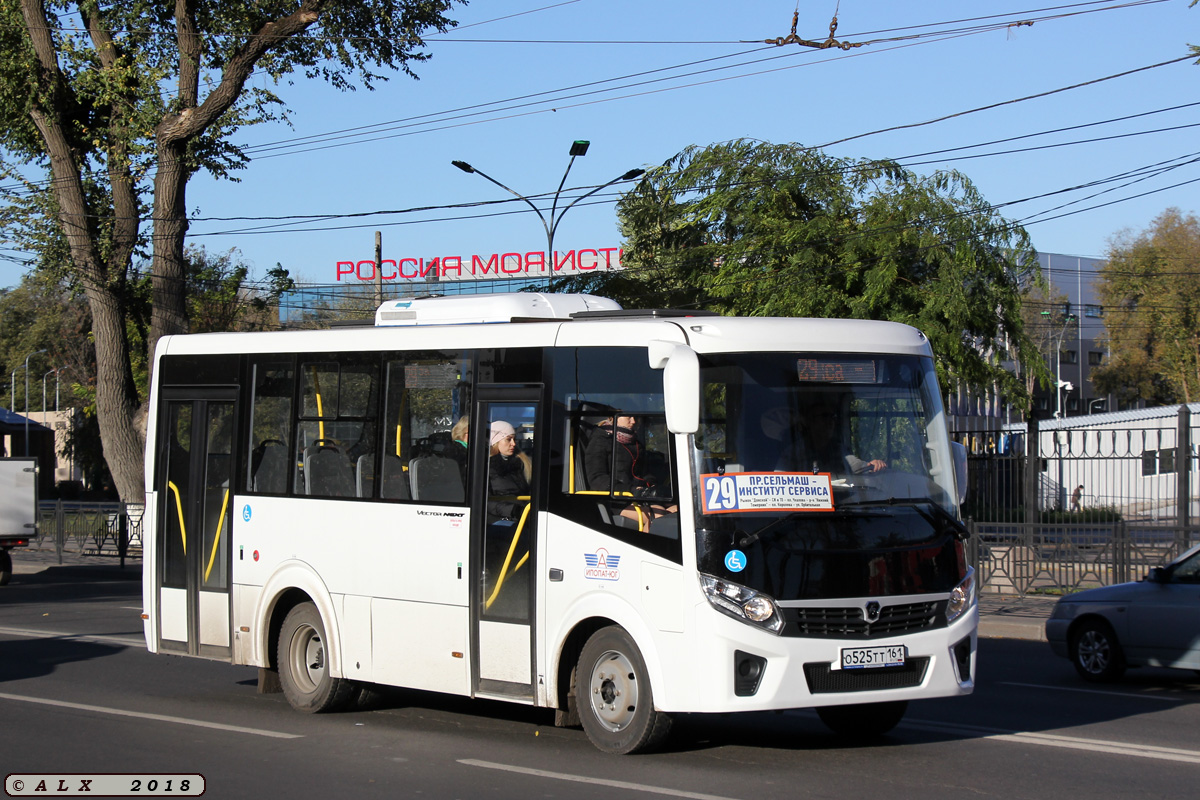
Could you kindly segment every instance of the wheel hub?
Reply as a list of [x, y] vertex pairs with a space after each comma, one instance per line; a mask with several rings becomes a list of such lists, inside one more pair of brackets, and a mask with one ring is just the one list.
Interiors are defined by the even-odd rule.
[[609, 731], [619, 732], [629, 725], [637, 708], [638, 698], [638, 683], [631, 661], [624, 654], [614, 651], [607, 651], [598, 659], [593, 669], [589, 683], [589, 699], [598, 719]]
[[292, 663], [294, 667], [292, 671], [299, 687], [304, 691], [310, 693], [316, 690], [324, 676], [325, 671], [324, 644], [319, 632], [310, 626], [298, 628], [294, 636], [292, 650], [293, 656]]

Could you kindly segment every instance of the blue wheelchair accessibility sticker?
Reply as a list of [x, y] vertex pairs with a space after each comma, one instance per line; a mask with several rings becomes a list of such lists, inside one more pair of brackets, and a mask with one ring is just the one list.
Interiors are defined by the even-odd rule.
[[739, 572], [745, 569], [747, 563], [745, 554], [741, 551], [736, 549], [727, 553], [724, 563], [727, 568], [732, 572]]
[[242, 517], [244, 521], [249, 522], [251, 518], [252, 514], [251, 507], [247, 503], [243, 508]]

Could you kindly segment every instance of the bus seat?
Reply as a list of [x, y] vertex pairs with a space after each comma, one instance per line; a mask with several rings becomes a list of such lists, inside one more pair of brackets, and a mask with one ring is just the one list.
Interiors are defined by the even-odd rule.
[[303, 458], [305, 481], [305, 494], [312, 496], [339, 497], [355, 497], [355, 482], [354, 471], [348, 455], [340, 446], [324, 440], [304, 448]]
[[281, 494], [286, 491], [287, 475], [289, 461], [286, 443], [277, 439], [266, 439], [258, 444], [251, 455], [252, 471], [252, 488], [254, 492]]
[[454, 459], [437, 455], [425, 455], [411, 460], [409, 467], [411, 482], [412, 498], [417, 501], [464, 502], [465, 492], [458, 463]]
[[385, 454], [381, 479], [381, 497], [385, 499], [392, 499], [409, 500], [413, 498], [409, 488], [409, 480], [404, 468], [403, 462], [398, 456], [391, 454]]
[[373, 454], [363, 454], [358, 457], [355, 467], [355, 474], [356, 496], [362, 498], [369, 498], [373, 496], [373, 489], [375, 477], [374, 472], [374, 459]]

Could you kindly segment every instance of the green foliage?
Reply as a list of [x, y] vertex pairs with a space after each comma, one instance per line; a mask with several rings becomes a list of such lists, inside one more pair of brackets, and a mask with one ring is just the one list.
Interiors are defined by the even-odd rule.
[[[159, 3], [148, 0], [0, 2], [0, 180], [23, 186], [0, 194], [0, 238], [32, 254], [35, 264], [83, 291], [93, 314], [91, 330], [107, 372], [96, 382], [95, 403], [113, 476], [124, 500], [139, 501], [143, 488], [143, 432], [138, 420], [139, 390], [155, 339], [184, 330], [189, 317], [212, 329], [266, 320], [266, 301], [246, 312], [238, 288], [246, 277], [236, 264], [215, 262], [207, 272], [184, 274], [190, 257], [184, 253], [186, 183], [198, 170], [229, 178], [249, 160], [229, 137], [244, 126], [287, 120], [287, 110], [273, 90], [248, 81], [257, 69], [276, 83], [296, 72], [325, 79], [340, 90], [372, 85], [394, 69], [412, 75], [410, 64], [428, 59], [421, 34], [455, 24], [444, 15], [460, 0], [249, 0], [195, 0], [185, 3]], [[147, 255], [148, 233], [142, 222], [154, 206], [153, 277], [149, 286], [130, 274], [133, 263]], [[201, 286], [204, 297], [190, 300], [178, 289], [188, 283]], [[272, 271], [270, 279], [284, 287], [287, 273]]]
[[1037, 376], [1047, 372], [1021, 318], [1022, 294], [1041, 281], [1033, 249], [1024, 230], [996, 215], [965, 176], [953, 171], [920, 177], [889, 161], [840, 159], [797, 145], [740, 140], [706, 147], [689, 147], [648, 173], [619, 203], [626, 271], [558, 281], [555, 287], [598, 291], [631, 306], [700, 307], [728, 314], [883, 319], [914, 325], [930, 337], [944, 387], [959, 381], [982, 390], [997, 387], [1007, 399], [1024, 406], [1028, 396], [1024, 383], [1001, 365], [1006, 360], [1018, 361]]
[[1100, 271], [1101, 281], [1099, 292], [1105, 310], [1105, 340], [1111, 355], [1107, 364], [1092, 373], [1098, 391], [1115, 394], [1124, 404], [1143, 399], [1152, 404], [1190, 402], [1200, 396], [1200, 275], [1194, 267], [1200, 259], [1200, 220], [1171, 207], [1155, 218], [1145, 231], [1120, 233], [1111, 241], [1106, 264]]

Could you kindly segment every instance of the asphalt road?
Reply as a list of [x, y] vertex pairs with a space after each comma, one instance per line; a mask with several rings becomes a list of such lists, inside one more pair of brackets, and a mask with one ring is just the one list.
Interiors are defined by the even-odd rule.
[[1133, 670], [1121, 684], [1099, 687], [1081, 683], [1067, 662], [1054, 657], [1043, 642], [982, 639], [978, 688], [972, 697], [913, 704], [901, 726], [879, 743], [864, 745], [836, 738], [809, 712], [680, 718], [665, 752], [635, 757], [609, 757], [592, 748], [581, 730], [553, 728], [550, 713], [511, 705], [399, 691], [379, 711], [311, 716], [294, 713], [281, 695], [257, 695], [254, 669], [197, 659], [148, 655], [141, 644], [140, 585], [137, 581], [64, 579], [47, 570], [0, 589], [0, 774], [49, 772], [198, 773], [204, 775], [208, 797], [270, 797], [597, 798], [666, 797], [766, 800], [803, 797], [932, 798], [994, 797], [998, 798], [1192, 796], [1200, 767], [1200, 683], [1194, 674], [1159, 670]]

